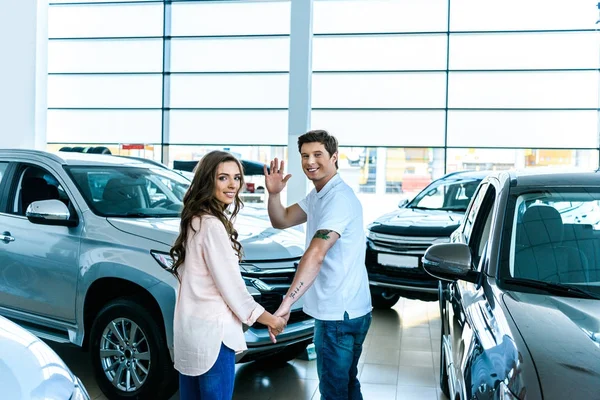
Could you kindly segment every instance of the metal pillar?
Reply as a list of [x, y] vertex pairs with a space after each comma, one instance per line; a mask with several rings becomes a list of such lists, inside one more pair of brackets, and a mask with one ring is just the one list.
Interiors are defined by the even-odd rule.
[[310, 130], [311, 104], [312, 67], [312, 22], [313, 0], [291, 0], [290, 56], [288, 127], [288, 157], [286, 170], [293, 175], [287, 186], [287, 205], [295, 204], [308, 194], [308, 183], [301, 166], [301, 160], [297, 146], [298, 137]]
[[0, 38], [3, 61], [0, 66], [0, 148], [25, 148], [46, 149], [47, 82], [48, 20], [48, 1], [12, 1], [4, 2], [3, 11], [6, 15], [0, 27]]

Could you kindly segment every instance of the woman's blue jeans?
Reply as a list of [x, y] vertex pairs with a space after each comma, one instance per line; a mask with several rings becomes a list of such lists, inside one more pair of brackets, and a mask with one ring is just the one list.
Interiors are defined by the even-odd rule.
[[189, 376], [179, 373], [179, 395], [181, 400], [231, 400], [233, 396], [235, 373], [235, 352], [221, 343], [221, 348], [217, 360], [210, 370], [204, 374], [197, 376]]
[[361, 317], [349, 319], [348, 313], [344, 313], [344, 320], [338, 321], [331, 321], [315, 320], [314, 344], [317, 355], [317, 370], [320, 382], [319, 387], [322, 400], [362, 400], [362, 396], [358, 376], [358, 363], [366, 336], [371, 323], [372, 315], [369, 313]]

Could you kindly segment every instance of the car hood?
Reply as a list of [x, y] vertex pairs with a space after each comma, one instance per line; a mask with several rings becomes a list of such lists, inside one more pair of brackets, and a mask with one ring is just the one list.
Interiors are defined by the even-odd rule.
[[[244, 249], [245, 261], [261, 261], [297, 258], [303, 255], [305, 235], [295, 230], [280, 230], [271, 227], [270, 222], [262, 218], [253, 216], [238, 215], [234, 226], [238, 232], [238, 238]], [[180, 218], [108, 218], [108, 222], [116, 228], [127, 233], [159, 242], [171, 247], [179, 233]]]
[[572, 298], [526, 293], [509, 292], [504, 297], [504, 301], [528, 347], [537, 370], [544, 399], [557, 399], [575, 398], [580, 399], [597, 397], [600, 379], [600, 300]]
[[2, 392], [0, 397], [13, 400], [38, 399], [58, 400], [71, 398], [75, 387], [75, 379], [69, 369], [55, 352], [42, 341], [32, 334], [7, 319], [0, 316], [0, 387]]
[[369, 227], [371, 231], [379, 233], [402, 235], [421, 236], [449, 236], [459, 225], [463, 217], [464, 213], [460, 212], [453, 212], [437, 210], [427, 210], [411, 208], [401, 208], [397, 210], [384, 215], [375, 220]]

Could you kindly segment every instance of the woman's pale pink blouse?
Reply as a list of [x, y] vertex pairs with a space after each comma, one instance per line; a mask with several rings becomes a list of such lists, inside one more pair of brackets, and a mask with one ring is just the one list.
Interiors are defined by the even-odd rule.
[[174, 366], [182, 375], [197, 376], [205, 373], [215, 364], [222, 342], [237, 353], [247, 349], [241, 323], [251, 326], [264, 311], [263, 307], [256, 303], [247, 290], [241, 275], [237, 257], [233, 249], [224, 225], [215, 216], [194, 217], [188, 233], [185, 261], [178, 270], [181, 278], [174, 314]]

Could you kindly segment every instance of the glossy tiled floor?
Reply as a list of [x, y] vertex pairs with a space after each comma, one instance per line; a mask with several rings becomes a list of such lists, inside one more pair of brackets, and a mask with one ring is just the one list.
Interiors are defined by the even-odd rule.
[[[445, 396], [439, 391], [439, 373], [440, 325], [438, 303], [400, 299], [393, 309], [384, 311], [374, 310], [373, 320], [359, 365], [359, 374], [364, 400], [446, 400]], [[236, 365], [235, 400], [258, 400], [319, 399], [318, 380], [315, 361], [297, 359], [277, 369], [254, 363]], [[87, 353], [82, 353], [76, 347], [50, 344], [54, 348], [76, 374], [81, 378], [93, 399], [106, 399], [97, 386], [92, 375]], [[180, 399], [177, 393], [171, 400]]]

